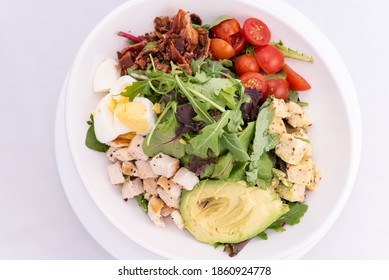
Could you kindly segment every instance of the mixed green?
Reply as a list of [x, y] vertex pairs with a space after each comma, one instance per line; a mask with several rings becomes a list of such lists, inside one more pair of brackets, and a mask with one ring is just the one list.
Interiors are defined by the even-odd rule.
[[[249, 33], [257, 25], [268, 27], [262, 22], [251, 18], [246, 21], [242, 33], [232, 17], [221, 17], [211, 25], [192, 24], [193, 28], [204, 28], [210, 31], [210, 55], [189, 61], [189, 68], [172, 61], [165, 67], [157, 64], [153, 53], [148, 53], [148, 62], [142, 70], [139, 66], [124, 69], [125, 74], [137, 79], [120, 93], [131, 102], [142, 95], [160, 108], [154, 125], [142, 142], [143, 154], [152, 159], [162, 154], [178, 160], [180, 165], [196, 175], [200, 181], [193, 189], [184, 189], [180, 195], [179, 211], [185, 227], [197, 239], [203, 242], [224, 246], [230, 256], [236, 255], [252, 237], [267, 239], [267, 230], [285, 231], [285, 224], [293, 225], [298, 223], [309, 207], [303, 203], [306, 189], [312, 190], [319, 176], [311, 159], [310, 141], [306, 131], [311, 124], [307, 117], [303, 115], [301, 107], [309, 105], [299, 100], [298, 91], [310, 89], [310, 85], [284, 62], [284, 57], [313, 62], [313, 58], [286, 47], [282, 42], [270, 43], [270, 31], [266, 28], [263, 34], [264, 40], [256, 41]], [[94, 134], [92, 116], [86, 142], [87, 146], [98, 151], [107, 151], [108, 145], [99, 142]], [[134, 197], [147, 213], [150, 198], [141, 193]], [[275, 54], [277, 66], [261, 64], [263, 57]], [[158, 43], [146, 42], [142, 50], [152, 50]], [[231, 49], [227, 54], [217, 49], [229, 44]], [[127, 175], [126, 180], [131, 180], [132, 175]], [[226, 32], [220, 32], [221, 24]], [[135, 38], [137, 44], [143, 43]]]

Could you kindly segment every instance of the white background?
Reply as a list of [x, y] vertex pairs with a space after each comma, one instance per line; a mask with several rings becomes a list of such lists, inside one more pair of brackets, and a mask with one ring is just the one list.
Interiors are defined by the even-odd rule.
[[[57, 170], [54, 151], [54, 131], [56, 106], [63, 81], [75, 55], [85, 37], [99, 20], [125, 0], [96, 1], [61, 0], [0, 0], [0, 150], [0, 259], [109, 259], [113, 258], [88, 233], [78, 219], [66, 198]], [[315, 22], [337, 49], [348, 67], [356, 87], [362, 114], [363, 144], [360, 168], [353, 192], [340, 217], [328, 233], [304, 258], [309, 259], [389, 259], [389, 222], [387, 216], [389, 209], [388, 149], [389, 137], [387, 115], [389, 103], [388, 80], [389, 48], [389, 0], [356, 1], [338, 0], [315, 1], [305, 0], [285, 0]], [[133, 258], [142, 258], [147, 255], [142, 249], [134, 247]]]

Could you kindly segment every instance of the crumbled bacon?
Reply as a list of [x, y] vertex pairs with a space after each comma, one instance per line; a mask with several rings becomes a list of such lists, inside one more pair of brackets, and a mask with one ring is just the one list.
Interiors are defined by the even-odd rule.
[[[188, 12], [180, 9], [174, 17], [170, 18], [166, 16], [154, 18], [155, 30], [154, 32], [139, 36], [142, 42], [130, 46], [117, 53], [122, 75], [127, 74], [127, 68], [132, 67], [135, 69], [146, 69], [148, 63], [150, 63], [152, 58], [157, 69], [166, 72], [170, 72], [170, 61], [172, 61], [189, 74], [193, 73], [191, 72], [190, 63], [192, 59], [198, 59], [208, 57], [209, 55], [210, 40], [208, 34], [208, 30], [200, 27], [196, 29], [191, 26], [191, 18], [187, 17]], [[149, 49], [143, 49], [148, 42], [156, 42], [156, 45]], [[196, 20], [201, 23], [201, 19], [195, 14]]]

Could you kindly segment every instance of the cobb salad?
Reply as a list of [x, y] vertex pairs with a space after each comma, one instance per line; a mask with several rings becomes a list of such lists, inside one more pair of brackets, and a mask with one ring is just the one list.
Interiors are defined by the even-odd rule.
[[121, 31], [117, 34], [127, 40], [128, 46], [117, 52], [117, 58], [107, 58], [96, 69], [93, 86], [95, 91], [105, 94], [91, 113], [85, 146], [105, 154], [111, 162], [106, 169], [111, 183], [120, 187], [124, 202], [135, 200], [156, 226], [165, 227], [169, 216], [180, 230], [187, 230], [199, 241], [220, 246], [231, 256], [236, 255], [253, 237], [267, 239], [267, 230], [284, 231], [287, 224], [298, 224], [308, 207], [304, 202], [307, 191], [312, 191], [321, 178], [312, 157], [312, 150], [307, 130], [313, 124], [302, 107], [309, 105], [300, 100], [298, 92], [309, 90], [311, 85], [286, 63], [285, 58], [296, 59], [313, 62], [313, 58], [286, 47], [282, 42], [271, 42], [271, 31], [264, 22], [256, 18], [247, 18], [242, 25], [231, 16], [221, 16], [211, 24], [203, 24], [200, 17], [180, 9], [174, 17], [164, 16], [154, 18], [154, 31], [140, 36]]

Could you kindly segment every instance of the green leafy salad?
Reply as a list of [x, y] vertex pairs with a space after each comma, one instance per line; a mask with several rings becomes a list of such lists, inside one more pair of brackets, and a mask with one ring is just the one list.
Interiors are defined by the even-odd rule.
[[[94, 82], [95, 91], [104, 92], [104, 96], [94, 109], [90, 120], [85, 145], [97, 151], [105, 153], [111, 162], [108, 167], [108, 173], [111, 183], [120, 186], [124, 201], [131, 201], [133, 197], [155, 225], [164, 227], [169, 216], [180, 230], [186, 230], [198, 240], [216, 246], [224, 245], [224, 250], [231, 256], [235, 256], [252, 238], [267, 239], [269, 230], [284, 231], [287, 225], [296, 225], [309, 207], [304, 203], [306, 192], [314, 189], [321, 177], [312, 158], [311, 144], [307, 130], [313, 124], [302, 108], [309, 105], [300, 100], [298, 91], [310, 90], [310, 84], [283, 61], [285, 57], [313, 62], [313, 58], [285, 47], [282, 42], [270, 43], [270, 30], [262, 21], [252, 18], [246, 20], [242, 26], [232, 17], [221, 17], [210, 25], [203, 25], [199, 16], [180, 10], [174, 17], [156, 17], [154, 32], [137, 37], [122, 31], [119, 35], [128, 38], [130, 45], [118, 53], [118, 59], [107, 59], [97, 69]], [[254, 26], [262, 26], [261, 41], [250, 32]], [[275, 60], [271, 64], [263, 59], [263, 55]], [[225, 44], [233, 51], [227, 52]]]

